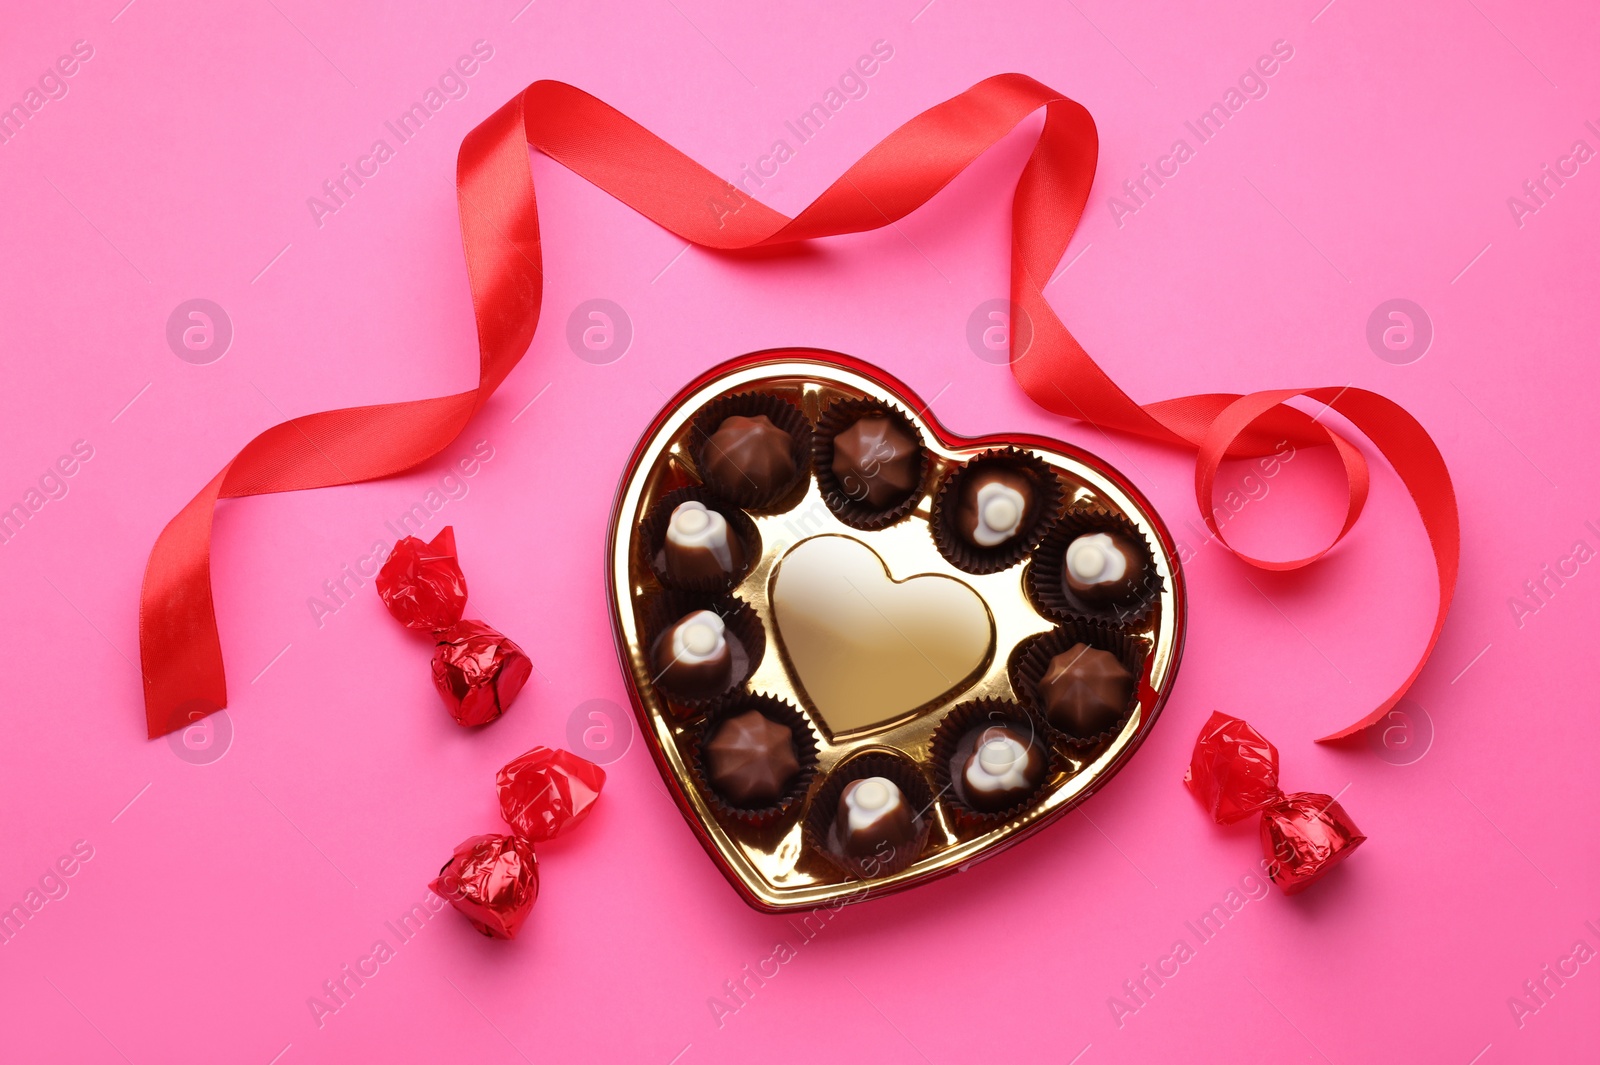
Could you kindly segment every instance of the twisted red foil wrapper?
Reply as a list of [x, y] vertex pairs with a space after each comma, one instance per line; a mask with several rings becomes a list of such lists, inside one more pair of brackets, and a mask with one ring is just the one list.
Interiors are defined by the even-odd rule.
[[1261, 568], [1286, 571], [1315, 562], [1350, 530], [1366, 502], [1370, 475], [1361, 452], [1335, 429], [1286, 403], [1301, 396], [1323, 403], [1363, 432], [1393, 466], [1417, 507], [1435, 556], [1439, 596], [1435, 623], [1416, 666], [1390, 696], [1364, 717], [1324, 739], [1345, 737], [1380, 720], [1413, 683], [1436, 644], [1453, 595], [1459, 560], [1459, 527], [1454, 493], [1443, 458], [1421, 424], [1388, 398], [1355, 387], [1295, 388], [1247, 394], [1204, 394], [1139, 405], [1117, 387], [1067, 330], [1042, 294], [1081, 217], [1092, 184], [1098, 147], [1094, 121], [1082, 106], [1022, 74], [994, 76], [913, 118], [875, 146], [793, 220], [755, 201], [607, 105], [564, 82], [537, 81], [466, 135], [457, 160], [457, 196], [480, 354], [477, 386], [451, 396], [308, 414], [272, 427], [251, 440], [164, 529], [150, 554], [141, 594], [140, 643], [149, 736], [159, 737], [227, 704], [225, 680], [210, 579], [210, 538], [217, 499], [359, 482], [410, 470], [449, 445], [507, 377], [530, 343], [539, 315], [544, 270], [528, 145], [532, 146], [689, 242], [724, 251], [769, 247], [891, 226], [927, 201], [998, 140], [1041, 107], [1046, 115], [1035, 147], [1017, 182], [1012, 209], [1011, 302], [1033, 327], [1026, 359], [1013, 349], [1012, 372], [1027, 395], [1052, 412], [1197, 451], [1196, 490], [1200, 514], [1215, 538], [1227, 544], [1211, 507], [1214, 481], [1223, 457], [1264, 455], [1285, 441], [1297, 447], [1333, 445], [1345, 468], [1349, 497], [1343, 527], [1325, 549], [1295, 560], [1242, 559]]
[[463, 617], [468, 589], [457, 556], [453, 526], [446, 526], [428, 544], [411, 535], [400, 540], [381, 568], [375, 581], [379, 596], [391, 615], [408, 628], [422, 631], [435, 632], [453, 625]]
[[1268, 858], [1267, 874], [1286, 895], [1299, 893], [1321, 878], [1366, 839], [1341, 806], [1328, 795], [1308, 792], [1285, 795], [1278, 787], [1278, 750], [1247, 722], [1216, 711], [1200, 732], [1184, 782], [1218, 824], [1234, 823], [1259, 811], [1262, 815], [1261, 839]]
[[607, 776], [602, 768], [565, 750], [555, 750], [538, 746], [504, 766], [498, 773], [496, 782], [502, 816], [518, 835], [534, 841], [549, 840], [577, 826], [585, 819], [598, 798]]
[[436, 644], [431, 666], [434, 683], [451, 716], [464, 727], [481, 726], [503, 715], [532, 674], [532, 661], [513, 641], [481, 621], [462, 620], [468, 591], [457, 555], [453, 526], [445, 526], [430, 543], [408, 536], [399, 540], [374, 581], [380, 598], [392, 616], [410, 629], [433, 633]]
[[536, 899], [539, 883], [533, 842], [549, 840], [576, 827], [585, 819], [599, 797], [606, 778], [603, 769], [567, 751], [538, 746], [501, 768], [496, 780], [502, 814], [515, 835], [480, 835], [461, 843], [429, 887], [448, 901], [483, 934], [502, 939], [513, 939]]
[[512, 939], [523, 924], [538, 895], [539, 879], [533, 845], [527, 840], [514, 836], [486, 834], [470, 838], [457, 846], [451, 858], [430, 885], [432, 891], [449, 902], [481, 933], [492, 938]]
[[459, 724], [469, 727], [483, 725], [498, 719], [510, 705], [532, 674], [532, 662], [519, 646], [493, 628], [479, 621], [464, 620], [436, 634], [437, 643], [431, 665], [434, 683], [451, 715]]

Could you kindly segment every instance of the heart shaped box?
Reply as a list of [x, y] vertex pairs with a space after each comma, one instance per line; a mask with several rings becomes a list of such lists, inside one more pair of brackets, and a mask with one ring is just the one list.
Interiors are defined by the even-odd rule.
[[[1097, 457], [1059, 441], [1020, 433], [960, 438], [938, 426], [912, 391], [879, 369], [852, 357], [822, 350], [790, 348], [750, 353], [713, 368], [675, 396], [650, 425], [631, 457], [614, 506], [608, 544], [610, 602], [619, 655], [644, 738], [688, 824], [740, 896], [758, 911], [785, 912], [885, 895], [964, 870], [1039, 831], [1087, 798], [1126, 763], [1154, 725], [1176, 676], [1185, 634], [1185, 593], [1174, 540], [1141, 493]], [[801, 775], [804, 793], [776, 824], [754, 824], [726, 814], [701, 780], [695, 760], [712, 706], [686, 706], [658, 688], [650, 652], [652, 608], [671, 600], [639, 539], [651, 509], [665, 495], [701, 485], [693, 448], [694, 415], [719, 397], [754, 391], [774, 394], [796, 404], [812, 424], [836, 400], [863, 400], [903, 412], [921, 436], [927, 458], [921, 487], [909, 515], [873, 532], [846, 524], [829, 508], [815, 474], [771, 508], [746, 512], [759, 532], [760, 552], [728, 593], [758, 619], [765, 644], [740, 690], [796, 706], [813, 732], [797, 748], [815, 744], [814, 770]], [[1030, 806], [1001, 818], [965, 819], [939, 781], [933, 751], [936, 729], [953, 708], [984, 698], [1030, 703], [1027, 694], [1014, 690], [1019, 644], [1060, 624], [1029, 597], [1027, 576], [1035, 558], [980, 575], [951, 563], [937, 547], [930, 522], [941, 485], [966, 461], [997, 448], [1016, 448], [1038, 457], [1059, 480], [1066, 510], [1109, 510], [1141, 534], [1149, 546], [1160, 592], [1114, 639], [1141, 646], [1143, 653], [1126, 657], [1137, 668], [1134, 705], [1121, 726], [1086, 746], [1047, 733], [1050, 769]], [[792, 621], [787, 642], [775, 614], [774, 590], [825, 581], [831, 568], [849, 568], [846, 582], [876, 581], [892, 611], [954, 611], [918, 635], [953, 629], [948, 645], [924, 656], [947, 683], [945, 692], [914, 691], [877, 722], [861, 722], [862, 702], [829, 669], [860, 649], [818, 647], [821, 636]], [[911, 863], [865, 879], [823, 853], [809, 808], [821, 793], [837, 796], [840, 781], [829, 779], [861, 756], [881, 764], [885, 754], [899, 760], [914, 777], [908, 790], [935, 797], [922, 813], [928, 837]], [[978, 656], [960, 634], [975, 631], [976, 605], [989, 623], [988, 647]], [[870, 644], [877, 621], [894, 619], [877, 607], [859, 617], [862, 639]], [[839, 665], [851, 681], [867, 683], [873, 672]]]

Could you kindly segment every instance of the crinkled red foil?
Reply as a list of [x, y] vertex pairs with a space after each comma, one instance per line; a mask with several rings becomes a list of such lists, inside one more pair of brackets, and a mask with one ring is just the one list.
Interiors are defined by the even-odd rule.
[[505, 820], [518, 835], [534, 841], [545, 841], [575, 827], [585, 819], [598, 798], [605, 781], [605, 771], [600, 767], [566, 750], [553, 750], [542, 746], [534, 748], [506, 765], [499, 771], [496, 781], [501, 811]]
[[1269, 876], [1287, 896], [1301, 892], [1321, 878], [1366, 839], [1340, 805], [1327, 795], [1316, 793], [1283, 794], [1278, 785], [1278, 750], [1245, 721], [1215, 711], [1200, 732], [1184, 782], [1217, 823], [1234, 823], [1259, 810], [1262, 814], [1261, 839], [1269, 860], [1266, 867]]
[[505, 712], [531, 675], [532, 663], [516, 644], [499, 632], [479, 621], [463, 620], [435, 635], [438, 641], [432, 661], [432, 673], [436, 687], [452, 717], [463, 726], [478, 726], [494, 721]]
[[1298, 894], [1324, 876], [1366, 839], [1341, 806], [1328, 795], [1316, 793], [1298, 793], [1284, 797], [1264, 811], [1261, 829], [1262, 846], [1274, 861], [1268, 868], [1269, 876], [1286, 895]]
[[1278, 787], [1278, 753], [1275, 747], [1246, 722], [1215, 711], [1200, 732], [1184, 782], [1217, 823], [1233, 823], [1277, 800], [1282, 794]]
[[398, 542], [376, 577], [377, 591], [391, 614], [408, 628], [431, 632], [449, 627], [460, 620], [466, 607], [467, 587], [457, 557], [453, 527], [445, 526], [432, 542], [426, 543], [415, 537], [405, 537]]
[[523, 924], [538, 895], [539, 881], [533, 845], [530, 841], [514, 836], [487, 834], [470, 838], [457, 846], [453, 855], [430, 885], [432, 891], [449, 902], [480, 932], [493, 938], [512, 939]]

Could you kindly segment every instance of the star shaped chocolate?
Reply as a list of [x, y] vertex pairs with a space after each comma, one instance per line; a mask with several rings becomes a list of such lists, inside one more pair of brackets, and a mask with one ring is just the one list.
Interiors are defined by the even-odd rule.
[[800, 770], [794, 747], [792, 729], [767, 718], [758, 711], [752, 710], [728, 719], [719, 726], [704, 748], [706, 769], [713, 788], [732, 805], [747, 808], [771, 805], [779, 800]]
[[1112, 653], [1079, 643], [1053, 658], [1038, 685], [1041, 708], [1052, 725], [1073, 736], [1089, 739], [1114, 726], [1128, 710], [1134, 687], [1134, 677]]
[[752, 493], [766, 495], [776, 491], [795, 476], [796, 467], [792, 452], [793, 439], [789, 433], [774, 425], [766, 415], [747, 417], [735, 415], [725, 419], [707, 441], [702, 458], [706, 482], [712, 487], [737, 498]]
[[845, 494], [854, 500], [864, 499], [871, 508], [884, 508], [902, 500], [919, 485], [921, 451], [917, 441], [887, 416], [869, 414], [833, 436], [832, 470]]

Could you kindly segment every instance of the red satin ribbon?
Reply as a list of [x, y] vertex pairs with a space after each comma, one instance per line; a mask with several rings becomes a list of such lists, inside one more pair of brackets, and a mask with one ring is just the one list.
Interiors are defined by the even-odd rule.
[[1226, 542], [1212, 515], [1211, 493], [1223, 457], [1267, 454], [1285, 440], [1298, 447], [1331, 444], [1342, 459], [1350, 489], [1344, 526], [1328, 547], [1302, 560], [1266, 561], [1239, 555], [1250, 564], [1273, 570], [1296, 569], [1320, 558], [1350, 530], [1365, 503], [1370, 479], [1362, 453], [1343, 436], [1285, 402], [1304, 395], [1341, 414], [1373, 442], [1398, 473], [1416, 505], [1436, 557], [1440, 600], [1433, 630], [1415, 670], [1380, 707], [1324, 740], [1345, 737], [1380, 720], [1414, 681], [1438, 640], [1453, 594], [1459, 555], [1458, 517], [1448, 469], [1425, 429], [1400, 407], [1379, 395], [1353, 387], [1189, 396], [1140, 406], [1117, 387], [1068, 332], [1042, 294], [1078, 223], [1092, 184], [1099, 145], [1093, 120], [1084, 107], [1021, 74], [993, 77], [913, 118], [862, 157], [793, 220], [753, 200], [614, 109], [569, 84], [537, 81], [467, 135], [457, 158], [458, 202], [480, 350], [478, 387], [447, 397], [317, 413], [290, 420], [259, 434], [170, 522], [151, 551], [141, 596], [140, 636], [149, 735], [159, 737], [227, 704], [224, 673], [210, 583], [208, 543], [217, 499], [352, 483], [399, 473], [427, 460], [450, 444], [520, 360], [535, 332], [542, 295], [542, 259], [529, 144], [687, 241], [730, 252], [882, 228], [921, 206], [1024, 118], [1044, 107], [1044, 128], [1016, 186], [1013, 204], [1011, 303], [1033, 326], [1030, 347], [1012, 354], [1014, 375], [1030, 397], [1046, 409], [1096, 425], [1198, 450], [1196, 487], [1200, 510], [1214, 536]]

